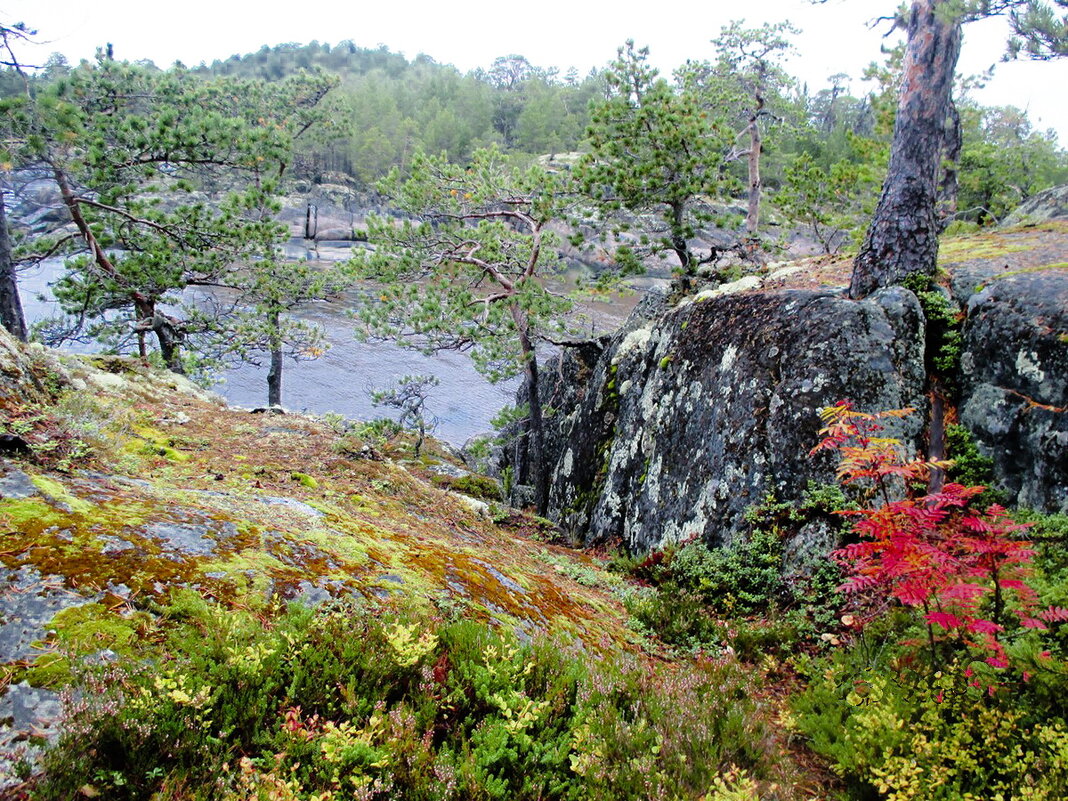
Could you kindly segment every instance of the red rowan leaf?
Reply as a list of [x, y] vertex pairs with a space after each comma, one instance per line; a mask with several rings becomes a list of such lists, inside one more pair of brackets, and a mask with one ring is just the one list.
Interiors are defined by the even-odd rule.
[[961, 627], [962, 622], [958, 617], [952, 614], [941, 612], [931, 612], [924, 617], [928, 623], [939, 626], [944, 629], [949, 630]]
[[1040, 630], [1047, 630], [1048, 628], [1044, 622], [1035, 618], [1025, 617], [1020, 619], [1021, 626]]
[[980, 619], [976, 619], [968, 622], [966, 629], [970, 632], [993, 634], [1003, 630], [1003, 627], [988, 620]]
[[1068, 621], [1068, 609], [1056, 606], [1050, 606], [1050, 607], [1037, 613], [1037, 617], [1049, 622], [1063, 622]]
[[975, 583], [957, 583], [947, 587], [942, 591], [941, 596], [944, 600], [952, 600], [969, 601], [981, 596], [989, 591], [989, 588]]

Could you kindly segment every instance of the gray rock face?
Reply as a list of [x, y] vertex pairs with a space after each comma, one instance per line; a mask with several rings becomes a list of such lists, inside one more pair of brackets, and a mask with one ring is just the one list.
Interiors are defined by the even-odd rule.
[[1016, 504], [1048, 511], [1068, 512], [1068, 270], [1052, 270], [1024, 273], [998, 280], [969, 299], [962, 369], [964, 378], [960, 420], [975, 436], [981, 448], [994, 459], [997, 484], [1010, 493]]
[[1061, 185], [1044, 190], [1028, 200], [1011, 213], [1002, 224], [1007, 227], [1029, 222], [1039, 222], [1052, 219], [1061, 219], [1068, 218], [1068, 185]]
[[[618, 539], [637, 552], [695, 537], [714, 545], [727, 543], [743, 525], [744, 510], [771, 492], [782, 499], [798, 496], [810, 479], [829, 480], [834, 476], [829, 460], [812, 461], [807, 452], [817, 443], [818, 409], [848, 396], [866, 411], [923, 405], [923, 314], [914, 294], [895, 287], [857, 303], [829, 293], [799, 290], [721, 295], [674, 308], [643, 324], [629, 326], [609, 342], [567, 351], [558, 363], [546, 366], [544, 396], [557, 413], [551, 420], [547, 448], [552, 469], [549, 515], [589, 543]], [[925, 415], [919, 414], [903, 422], [901, 435], [915, 440]]]

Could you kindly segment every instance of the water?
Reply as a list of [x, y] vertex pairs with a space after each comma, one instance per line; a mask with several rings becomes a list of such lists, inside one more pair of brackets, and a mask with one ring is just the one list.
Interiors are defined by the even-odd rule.
[[[353, 335], [355, 325], [347, 313], [351, 305], [343, 299], [339, 302], [308, 304], [298, 315], [323, 327], [329, 348], [319, 359], [295, 361], [287, 357], [283, 373], [283, 405], [288, 409], [323, 414], [331, 411], [354, 419], [368, 420], [393, 415], [371, 404], [370, 390], [388, 388], [404, 375], [425, 374], [437, 377], [440, 385], [431, 388], [426, 407], [428, 415], [436, 420], [435, 436], [457, 446], [492, 429], [491, 420], [501, 408], [512, 403], [521, 379], [516, 378], [493, 385], [475, 371], [467, 354], [448, 351], [429, 356], [385, 342], [358, 342]], [[267, 405], [267, 363], [260, 366], [244, 363], [223, 371], [220, 383], [212, 388], [236, 406], [255, 407]], [[34, 322], [59, 311], [50, 295], [48, 283], [59, 275], [63, 263], [52, 260], [20, 274], [20, 288], [28, 321]], [[595, 310], [598, 330], [613, 327], [634, 302], [630, 298], [618, 306], [602, 304]], [[348, 248], [341, 242], [321, 245], [317, 256], [326, 260], [346, 257]], [[287, 256], [298, 258], [307, 255], [297, 242], [287, 248]], [[68, 349], [80, 352], [92, 352], [92, 345], [74, 345]]]

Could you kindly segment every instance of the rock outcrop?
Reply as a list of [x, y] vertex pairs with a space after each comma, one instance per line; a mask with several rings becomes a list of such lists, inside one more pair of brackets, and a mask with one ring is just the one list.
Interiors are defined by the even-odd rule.
[[993, 459], [996, 483], [1009, 494], [1014, 504], [1047, 511], [1068, 512], [1068, 269], [1050, 269], [1013, 275], [994, 280], [968, 299], [962, 362], [963, 381], [960, 420], [975, 436], [980, 448]]
[[[549, 515], [589, 543], [619, 540], [635, 551], [698, 537], [713, 545], [729, 542], [743, 524], [745, 509], [771, 493], [780, 498], [797, 497], [811, 480], [831, 480], [830, 464], [807, 456], [817, 439], [818, 409], [849, 396], [864, 410], [924, 406], [923, 315], [915, 295], [899, 287], [881, 292], [864, 302], [853, 302], [828, 291], [778, 290], [732, 293], [721, 289], [625, 329], [612, 340], [569, 351], [545, 372], [544, 398], [555, 411], [548, 440], [552, 474]], [[903, 437], [915, 441], [924, 422], [921, 414], [903, 423]], [[515, 461], [516, 450], [510, 449], [504, 459]]]
[[1068, 185], [1060, 185], [1040, 192], [1028, 200], [1010, 214], [1005, 220], [1003, 224], [1007, 227], [1028, 223], [1057, 219], [1068, 219]]
[[[778, 287], [783, 277], [750, 278], [703, 293], [675, 308], [639, 307], [640, 317], [616, 335], [570, 349], [543, 369], [542, 395], [554, 412], [547, 436], [551, 475], [549, 515], [585, 543], [620, 541], [636, 552], [696, 537], [713, 545], [726, 543], [745, 528], [744, 511], [770, 493], [782, 500], [796, 499], [810, 481], [834, 480], [828, 463], [810, 460], [807, 452], [816, 443], [817, 408], [849, 397], [863, 410], [918, 407], [898, 433], [920, 451], [927, 422], [926, 321], [917, 297], [903, 288], [884, 289], [863, 302], [850, 301], [836, 291]], [[1047, 512], [1068, 512], [1068, 267], [1052, 264], [1017, 267], [1007, 244], [1005, 256], [966, 260], [949, 277], [953, 300], [962, 310], [960, 395], [949, 403], [994, 466], [993, 482], [1016, 504]], [[520, 439], [504, 449], [501, 463], [521, 479], [528, 473]], [[805, 284], [804, 269], [797, 267], [784, 280]], [[997, 249], [983, 238], [981, 252]]]

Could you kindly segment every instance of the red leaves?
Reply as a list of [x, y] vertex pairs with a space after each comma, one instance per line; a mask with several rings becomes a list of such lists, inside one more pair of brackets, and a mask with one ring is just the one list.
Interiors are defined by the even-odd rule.
[[[994, 504], [981, 513], [968, 506], [985, 488], [948, 483], [938, 492], [891, 501], [887, 479], [897, 479], [895, 487], [925, 481], [932, 467], [944, 467], [946, 463], [907, 459], [900, 440], [882, 436], [882, 419], [903, 417], [912, 411], [907, 409], [868, 414], [855, 411], [848, 401], [820, 411], [826, 426], [819, 433], [824, 437], [812, 452], [832, 450], [840, 454], [838, 475], [843, 484], [866, 483], [879, 490], [886, 501], [881, 507], [858, 510], [854, 530], [862, 540], [835, 551], [831, 556], [852, 573], [841, 589], [850, 592], [869, 592], [896, 599], [904, 605], [923, 608], [925, 622], [987, 651], [987, 662], [996, 667], [1008, 666], [1006, 654], [996, 635], [1004, 630], [999, 620], [1009, 593], [1016, 599], [1012, 610], [1025, 628], [1046, 628], [1042, 621], [1068, 621], [1068, 609], [1057, 607], [1031, 614], [1038, 598], [1026, 581], [1035, 552], [1020, 534], [1029, 527], [1012, 522], [1003, 508]], [[981, 602], [992, 597], [993, 620], [981, 616]], [[967, 634], [982, 634], [980, 643], [973, 643]]]
[[966, 623], [966, 630], [973, 633], [984, 633], [993, 635], [1003, 630], [1003, 627], [988, 620], [980, 619], [974, 619]]
[[961, 627], [961, 620], [956, 616], [948, 613], [938, 612], [931, 612], [924, 617], [928, 623], [939, 626], [944, 629], [948, 630]]
[[1037, 613], [1037, 617], [1049, 622], [1064, 622], [1068, 621], [1068, 609], [1061, 607], [1052, 606]]

